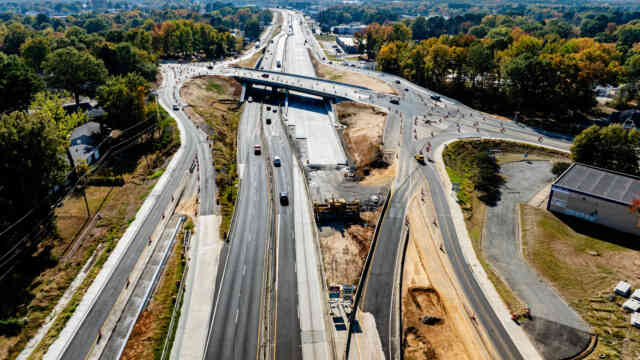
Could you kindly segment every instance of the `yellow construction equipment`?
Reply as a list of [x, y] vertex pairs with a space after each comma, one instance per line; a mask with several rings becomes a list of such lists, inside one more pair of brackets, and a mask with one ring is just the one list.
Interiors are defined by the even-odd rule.
[[424, 165], [425, 163], [425, 159], [423, 154], [421, 154], [419, 153], [415, 155], [415, 158], [420, 164]]
[[325, 202], [320, 202], [314, 201], [314, 211], [318, 220], [339, 217], [354, 216], [358, 216], [360, 209], [360, 200], [348, 201], [342, 198], [335, 199], [333, 198], [328, 200]]

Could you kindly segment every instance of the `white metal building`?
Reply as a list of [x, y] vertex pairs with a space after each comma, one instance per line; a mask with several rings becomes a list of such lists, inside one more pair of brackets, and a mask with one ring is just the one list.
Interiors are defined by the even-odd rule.
[[547, 208], [551, 211], [577, 217], [594, 223], [603, 225], [623, 232], [640, 235], [640, 227], [638, 227], [640, 215], [637, 211], [631, 212], [631, 205], [633, 200], [640, 197], [640, 178], [625, 174], [574, 162], [552, 185]]

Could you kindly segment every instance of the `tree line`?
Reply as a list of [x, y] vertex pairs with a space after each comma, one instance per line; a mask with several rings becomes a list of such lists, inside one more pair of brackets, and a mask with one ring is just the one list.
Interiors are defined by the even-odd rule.
[[[172, 19], [158, 22], [127, 11], [107, 16], [93, 16], [83, 19], [81, 27], [71, 16], [55, 29], [49, 18], [31, 19], [41, 24], [33, 26], [23, 18], [12, 17], [8, 22], [0, 23], [0, 120], [0, 150], [2, 154], [0, 184], [0, 204], [5, 211], [0, 211], [0, 230], [4, 228], [49, 196], [53, 190], [62, 184], [71, 169], [66, 154], [72, 129], [86, 122], [88, 118], [82, 113], [68, 114], [62, 104], [71, 100], [79, 104], [81, 96], [92, 97], [107, 114], [94, 120], [111, 129], [124, 129], [144, 121], [164, 122], [166, 115], [156, 105], [150, 91], [157, 76], [157, 64], [160, 58], [185, 58], [194, 57], [216, 59], [236, 54], [242, 47], [243, 39], [217, 29], [210, 24], [192, 19]], [[122, 27], [118, 23], [129, 24]]]
[[[519, 27], [495, 26], [482, 38], [472, 34], [442, 35], [419, 41], [413, 40], [412, 28], [402, 23], [380, 25], [372, 24], [354, 37], [361, 50], [377, 61], [379, 70], [401, 76], [423, 86], [445, 93], [479, 108], [501, 112], [524, 112], [550, 114], [570, 122], [577, 112], [588, 112], [595, 104], [595, 85], [602, 85], [637, 82], [640, 78], [640, 45], [623, 52], [616, 43], [601, 43], [592, 38], [578, 37], [564, 38], [555, 34], [540, 36], [529, 34]], [[635, 20], [625, 26], [637, 26]]]

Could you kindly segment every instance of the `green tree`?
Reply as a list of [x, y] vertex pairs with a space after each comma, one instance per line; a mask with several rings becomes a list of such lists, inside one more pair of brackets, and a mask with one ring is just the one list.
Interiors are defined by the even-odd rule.
[[68, 46], [67, 48], [59, 49], [48, 55], [43, 66], [49, 86], [54, 88], [65, 89], [72, 93], [77, 104], [79, 104], [80, 95], [84, 94], [89, 96], [93, 96], [97, 87], [104, 83], [107, 75], [107, 71], [102, 60], [99, 60], [87, 52], [81, 52]]
[[50, 51], [50, 43], [48, 38], [42, 37], [35, 37], [28, 40], [21, 45], [21, 52], [22, 56], [27, 64], [37, 71], [41, 71], [41, 66], [46, 57]]
[[630, 56], [625, 63], [625, 68], [627, 75], [631, 81], [635, 81], [640, 80], [640, 54]]
[[0, 52], [0, 74], [3, 74], [0, 78], [0, 112], [5, 112], [17, 110], [25, 110], [33, 99], [35, 94], [44, 88], [44, 83], [39, 76], [16, 55], [5, 55]]
[[45, 198], [50, 190], [56, 185], [60, 185], [68, 167], [65, 154], [68, 143], [68, 131], [60, 129], [70, 129], [79, 121], [85, 120], [82, 115], [68, 116], [62, 108], [60, 99], [56, 97], [46, 97], [42, 95], [37, 98], [33, 106], [34, 112], [14, 112], [0, 116], [0, 175], [0, 208], [12, 210], [0, 212], [0, 223], [9, 222], [22, 215]]
[[428, 27], [426, 18], [422, 16], [419, 16], [413, 21], [411, 25], [412, 37], [414, 40], [422, 40], [427, 38], [428, 36]]
[[145, 116], [145, 96], [148, 91], [149, 86], [145, 79], [136, 73], [131, 73], [124, 76], [117, 76], [109, 78], [104, 85], [100, 86], [97, 91], [97, 98], [99, 103], [108, 114], [107, 118], [107, 122], [110, 127], [118, 129], [122, 129], [144, 120]]
[[20, 46], [28, 39], [29, 33], [26, 27], [22, 24], [13, 22], [7, 26], [7, 32], [2, 45], [2, 49], [5, 53], [10, 54], [19, 54]]
[[573, 161], [634, 175], [638, 175], [640, 169], [638, 163], [640, 159], [638, 151], [640, 147], [640, 131], [635, 129], [631, 130], [627, 130], [617, 123], [606, 127], [591, 126], [576, 136], [571, 147], [571, 156]]
[[256, 39], [260, 36], [261, 30], [260, 25], [257, 19], [251, 19], [246, 23], [245, 30], [245, 36], [249, 39]]
[[89, 34], [95, 33], [103, 31], [108, 30], [111, 26], [110, 22], [105, 18], [101, 17], [95, 17], [86, 21], [83, 26]]
[[469, 29], [468, 33], [478, 38], [483, 38], [487, 35], [489, 31], [488, 27], [482, 24], [480, 25], [473, 26]]

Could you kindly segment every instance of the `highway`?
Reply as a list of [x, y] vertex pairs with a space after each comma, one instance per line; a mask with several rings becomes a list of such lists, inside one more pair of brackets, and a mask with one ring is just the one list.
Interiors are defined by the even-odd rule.
[[[313, 224], [309, 201], [304, 185], [305, 180], [296, 158], [293, 142], [288, 137], [296, 133], [301, 123], [294, 120], [300, 118], [318, 118], [329, 123], [326, 107], [322, 107], [325, 115], [301, 107], [297, 101], [304, 98], [280, 93], [285, 96], [277, 98], [277, 104], [271, 100], [270, 105], [263, 105], [264, 115], [263, 123], [271, 159], [278, 155], [282, 165], [274, 168], [274, 197], [278, 197], [280, 192], [288, 192], [289, 205], [277, 204], [277, 226], [276, 299], [274, 308], [275, 316], [275, 345], [273, 355], [274, 359], [329, 359], [329, 353], [324, 327], [324, 310], [323, 303], [325, 295], [322, 285], [322, 279], [318, 269], [319, 256], [314, 245]], [[263, 59], [262, 68], [283, 71], [290, 69], [305, 72], [314, 71], [307, 55], [307, 66], [300, 66], [298, 53], [291, 44], [301, 39], [291, 32], [287, 36], [283, 35], [274, 41], [274, 46]], [[283, 29], [288, 29], [293, 19], [286, 15]], [[266, 121], [267, 117], [271, 120], [269, 125]]]
[[260, 309], [263, 280], [265, 249], [268, 237], [267, 228], [268, 215], [267, 182], [264, 155], [254, 155], [252, 150], [253, 144], [261, 144], [259, 121], [259, 104], [247, 103], [242, 113], [239, 131], [238, 151], [242, 176], [242, 183], [236, 205], [236, 221], [230, 235], [230, 242], [221, 282], [214, 303], [214, 310], [206, 348], [205, 359], [256, 359], [258, 347], [258, 330], [260, 326]]
[[[389, 108], [392, 112], [404, 115], [400, 157], [400, 174], [407, 174], [413, 155], [422, 149], [429, 141], [433, 149], [448, 141], [462, 137], [494, 137], [520, 141], [537, 142], [542, 135], [535, 130], [514, 123], [491, 117], [471, 109], [454, 100], [443, 97], [441, 102], [437, 102], [429, 98], [434, 93], [391, 75], [358, 69], [357, 71], [376, 77], [394, 86], [401, 95], [400, 105], [389, 104], [389, 97], [381, 96], [371, 97], [368, 102]], [[391, 357], [390, 335], [391, 303], [395, 258], [377, 254], [396, 254], [403, 223], [399, 220], [404, 213], [407, 201], [402, 201], [407, 192], [406, 185], [400, 186], [396, 185], [390, 206], [384, 219], [366, 282], [360, 310], [373, 313], [381, 340], [385, 356]], [[430, 186], [431, 193], [437, 213], [445, 247], [459, 282], [473, 310], [492, 342], [500, 358], [519, 359], [523, 357], [503, 325], [486, 298], [462, 252], [456, 229], [450, 216], [451, 212], [442, 186]], [[435, 137], [417, 141], [411, 131], [414, 116], [421, 116], [430, 111], [440, 111], [445, 120], [439, 129], [434, 127]], [[442, 182], [433, 166], [429, 165], [418, 167], [429, 183], [433, 184]], [[543, 137], [544, 144], [565, 150], [570, 145], [565, 141]], [[305, 32], [312, 45], [316, 43], [309, 33]], [[318, 54], [318, 46], [311, 46], [315, 50]], [[396, 181], [402, 181], [401, 175]]]
[[[276, 263], [275, 304], [273, 310], [275, 314], [275, 343], [273, 355], [274, 359], [301, 359], [301, 351], [300, 324], [297, 316], [293, 316], [291, 309], [298, 309], [298, 294], [296, 270], [296, 255], [294, 226], [293, 167], [297, 165], [292, 161], [293, 157], [286, 128], [283, 122], [283, 94], [278, 94], [270, 101], [265, 99], [265, 104], [261, 105], [263, 110], [262, 122], [267, 142], [271, 163], [267, 166], [272, 166], [274, 183], [273, 196], [277, 200], [276, 209], [277, 219], [276, 230]], [[270, 54], [264, 57], [261, 66], [266, 69], [278, 71], [277, 62], [283, 63], [284, 59], [286, 36], [282, 33], [274, 41], [273, 45], [268, 48]], [[280, 192], [286, 192], [288, 196], [288, 204], [284, 205], [278, 200]], [[288, 17], [284, 16], [283, 29], [288, 27]], [[280, 160], [280, 166], [275, 166], [274, 160], [277, 156]]]

